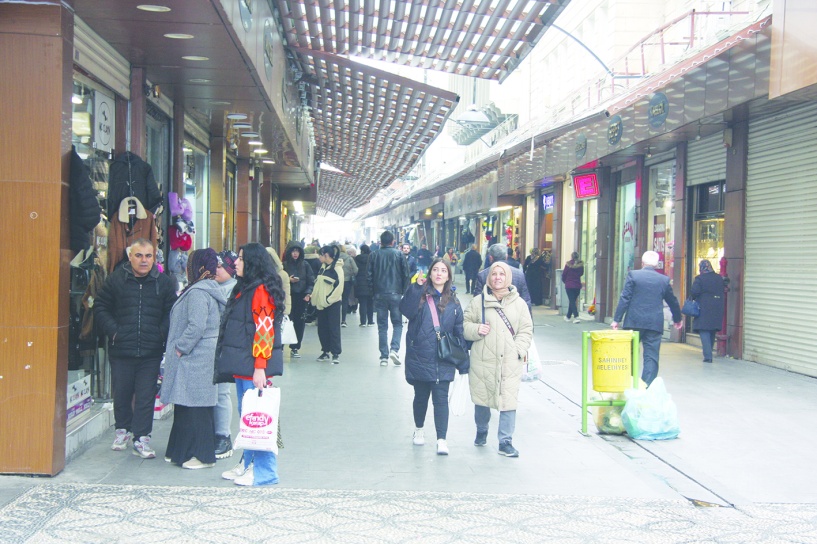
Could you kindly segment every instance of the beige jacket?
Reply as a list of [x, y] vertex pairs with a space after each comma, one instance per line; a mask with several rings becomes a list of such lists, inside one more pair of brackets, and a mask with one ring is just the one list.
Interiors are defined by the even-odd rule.
[[338, 259], [335, 263], [333, 268], [328, 268], [326, 264], [322, 265], [316, 278], [310, 300], [310, 303], [319, 310], [322, 310], [341, 300], [344, 286], [343, 260]]
[[[510, 291], [500, 302], [484, 286], [482, 295], [472, 299], [464, 315], [464, 337], [474, 342], [470, 352], [470, 389], [472, 401], [476, 404], [501, 411], [516, 410], [520, 383], [524, 365], [523, 358], [527, 352], [532, 340], [533, 324], [527, 305], [514, 286], [509, 287]], [[483, 296], [485, 301], [485, 320], [490, 326], [490, 332], [484, 337], [480, 336], [477, 331], [482, 319], [482, 302]], [[511, 324], [515, 332], [514, 337], [496, 310], [501, 309]]]
[[290, 315], [291, 307], [291, 288], [289, 276], [285, 271], [282, 263], [275, 249], [271, 247], [266, 248], [276, 266], [283, 285], [283, 289], [285, 293], [285, 300], [286, 308], [285, 315]]

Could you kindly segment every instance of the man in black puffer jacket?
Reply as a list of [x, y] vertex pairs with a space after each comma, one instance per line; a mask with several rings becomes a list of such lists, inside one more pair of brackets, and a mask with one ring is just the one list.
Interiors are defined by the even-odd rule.
[[[398, 353], [402, 334], [402, 316], [399, 309], [400, 300], [408, 285], [408, 266], [405, 258], [394, 246], [394, 235], [389, 231], [384, 231], [381, 235], [381, 248], [371, 254], [367, 269], [367, 278], [373, 298], [374, 309], [377, 314], [377, 321], [379, 337], [380, 362], [381, 366], [387, 366], [389, 359], [398, 367], [401, 363]], [[388, 325], [390, 319], [393, 329], [391, 343], [388, 342]]]
[[108, 336], [113, 390], [116, 437], [111, 449], [118, 451], [126, 450], [129, 439], [133, 438], [134, 454], [146, 459], [156, 457], [150, 445], [157, 380], [168, 334], [170, 311], [176, 299], [176, 283], [169, 276], [160, 273], [155, 265], [155, 249], [150, 241], [138, 238], [130, 247], [129, 261], [110, 274], [94, 303], [95, 320], [102, 333]]

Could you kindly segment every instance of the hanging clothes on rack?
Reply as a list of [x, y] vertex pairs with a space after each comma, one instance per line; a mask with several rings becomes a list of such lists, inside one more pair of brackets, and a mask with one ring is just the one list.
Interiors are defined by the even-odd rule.
[[93, 186], [88, 168], [77, 153], [76, 148], [72, 146], [70, 166], [69, 195], [70, 243], [71, 250], [78, 252], [92, 247], [91, 233], [100, 221], [101, 208], [97, 199], [97, 193]]
[[112, 215], [108, 235], [107, 272], [111, 273], [118, 264], [127, 258], [126, 248], [130, 246], [132, 242], [140, 238], [150, 240], [154, 247], [158, 248], [158, 233], [154, 214], [146, 211], [137, 197], [127, 197], [122, 200], [118, 210]]
[[119, 155], [111, 164], [109, 172], [107, 209], [109, 220], [113, 221], [123, 199], [129, 197], [136, 197], [141, 202], [145, 209], [155, 213], [162, 201], [162, 196], [154, 177], [151, 166], [137, 155], [130, 152], [126, 152]]

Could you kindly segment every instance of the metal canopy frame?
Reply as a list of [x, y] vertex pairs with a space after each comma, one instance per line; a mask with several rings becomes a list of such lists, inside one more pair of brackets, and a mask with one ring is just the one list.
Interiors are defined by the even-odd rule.
[[343, 172], [321, 172], [316, 205], [341, 216], [369, 201], [374, 194], [408, 172], [437, 135], [460, 98], [453, 93], [355, 62], [348, 57], [368, 58], [462, 75], [503, 81], [529, 53], [570, 0], [429, 0], [415, 1], [393, 0], [309, 0], [272, 0], [283, 29], [287, 49], [303, 77], [302, 100], [310, 107], [318, 159]]
[[305, 49], [289, 49], [303, 69], [303, 80], [307, 86], [305, 97], [310, 108], [319, 160], [343, 173], [321, 172], [317, 205], [340, 216], [367, 200], [379, 190], [409, 172], [424, 151], [440, 132], [447, 118], [460, 99], [456, 94], [361, 64], [337, 55]]
[[354, 0], [344, 1], [324, 0], [275, 0], [289, 46], [342, 55], [351, 55], [474, 77], [503, 81], [529, 53], [570, 0], [377, 0]]

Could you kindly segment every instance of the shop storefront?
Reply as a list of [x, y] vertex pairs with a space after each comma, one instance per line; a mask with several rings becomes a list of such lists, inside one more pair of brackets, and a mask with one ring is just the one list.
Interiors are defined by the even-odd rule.
[[613, 311], [618, 300], [627, 275], [635, 266], [638, 226], [637, 204], [640, 197], [636, 180], [637, 174], [637, 167], [633, 165], [613, 173], [613, 184], [617, 192], [616, 196], [613, 263], [613, 281], [610, 291], [610, 307]]

